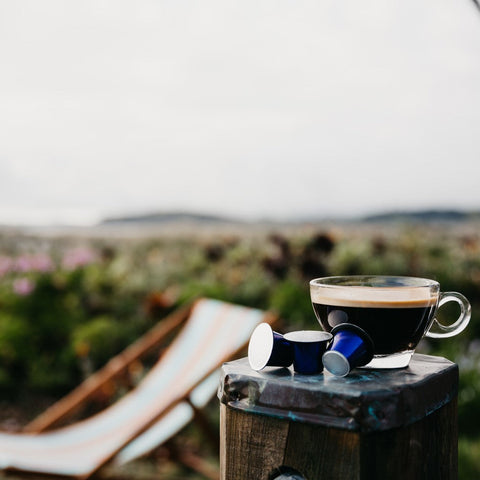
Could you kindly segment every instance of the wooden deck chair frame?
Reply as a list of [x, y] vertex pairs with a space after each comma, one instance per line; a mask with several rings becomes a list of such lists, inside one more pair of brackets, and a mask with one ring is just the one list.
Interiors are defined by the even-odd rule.
[[135, 342], [111, 359], [99, 370], [95, 372], [68, 394], [53, 404], [22, 429], [26, 433], [38, 433], [53, 429], [69, 419], [77, 412], [111, 381], [128, 371], [130, 366], [160, 346], [165, 339], [182, 325], [190, 315], [194, 302], [191, 302], [186, 306], [172, 313], [158, 323]]
[[[103, 368], [98, 372], [90, 377], [72, 392], [54, 405], [27, 426], [28, 435], [31, 439], [34, 432], [42, 436], [45, 431], [57, 425], [75, 412], [107, 382], [123, 372], [134, 362], [157, 346], [178, 327], [188, 320], [193, 309], [198, 302], [206, 299], [199, 299], [187, 307], [173, 313], [140, 339], [114, 358]], [[84, 479], [89, 477], [98, 471], [103, 466], [117, 456], [128, 443], [133, 441], [138, 437], [152, 429], [158, 421], [181, 403], [195, 404], [189, 400], [196, 388], [216, 371], [222, 363], [238, 356], [246, 347], [248, 339], [243, 344], [225, 354], [219, 363], [211, 367], [209, 371], [204, 372], [201, 378], [178, 398], [171, 401], [160, 413], [146, 421], [118, 448], [108, 453], [97, 466], [86, 474], [72, 474], [60, 475]], [[256, 311], [261, 313], [261, 320], [273, 324], [277, 323], [278, 317], [270, 312], [264, 312]], [[7, 464], [6, 470], [24, 470], [14, 467], [10, 469]], [[46, 474], [57, 475], [56, 473], [45, 471]], [[39, 469], [32, 472], [43, 473]]]

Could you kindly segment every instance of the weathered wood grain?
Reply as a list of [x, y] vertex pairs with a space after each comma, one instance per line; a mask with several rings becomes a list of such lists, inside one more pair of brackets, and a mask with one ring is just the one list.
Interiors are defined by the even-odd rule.
[[227, 480], [253, 479], [260, 480], [268, 480], [270, 472], [274, 471], [279, 466], [283, 464], [283, 457], [286, 446], [289, 426], [288, 422], [280, 421], [272, 417], [252, 415], [221, 405], [221, 455], [220, 460], [221, 478]]
[[[366, 372], [344, 379], [296, 376], [287, 370], [257, 373], [247, 369], [243, 360], [229, 363], [224, 370], [219, 395], [221, 402], [221, 480], [272, 480], [290, 468], [299, 473], [307, 480], [435, 480], [457, 480], [457, 408], [458, 368], [450, 362], [434, 357], [421, 356], [413, 366], [402, 371]], [[336, 415], [342, 418], [337, 422]]]

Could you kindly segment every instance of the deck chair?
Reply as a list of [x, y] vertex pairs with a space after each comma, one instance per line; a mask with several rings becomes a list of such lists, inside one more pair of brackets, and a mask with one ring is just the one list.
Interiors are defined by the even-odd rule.
[[218, 385], [218, 377], [215, 373], [223, 363], [239, 354], [245, 347], [254, 328], [261, 322], [275, 323], [276, 318], [272, 313], [209, 299], [200, 299], [193, 305], [181, 330], [162, 356], [138, 386], [115, 403], [98, 414], [70, 425], [39, 433], [0, 433], [0, 469], [54, 475], [84, 479], [89, 477], [110, 461], [124, 463], [148, 452], [176, 434], [194, 418], [195, 409], [203, 407], [214, 394]]

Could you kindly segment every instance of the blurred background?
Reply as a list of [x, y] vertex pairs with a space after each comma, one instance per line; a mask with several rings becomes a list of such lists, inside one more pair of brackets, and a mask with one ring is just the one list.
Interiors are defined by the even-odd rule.
[[[308, 280], [322, 275], [359, 274], [399, 274], [437, 278], [443, 289], [463, 292], [473, 304], [472, 323], [463, 334], [447, 341], [423, 341], [421, 352], [445, 356], [460, 365], [459, 419], [460, 429], [460, 478], [467, 479], [480, 476], [480, 330], [478, 308], [480, 300], [480, 141], [480, 10], [473, 0], [340, 2], [284, 0], [253, 2], [142, 0], [64, 2], [60, 0], [0, 2], [0, 428], [14, 432], [171, 311], [195, 296], [204, 295], [280, 312], [288, 328], [318, 327], [309, 303]], [[184, 431], [184, 444], [198, 449], [215, 464], [215, 452], [205, 450], [197, 431]], [[167, 467], [165, 479], [189, 475]], [[214, 423], [218, 409], [215, 399], [209, 408]], [[107, 394], [98, 405], [113, 401]]]

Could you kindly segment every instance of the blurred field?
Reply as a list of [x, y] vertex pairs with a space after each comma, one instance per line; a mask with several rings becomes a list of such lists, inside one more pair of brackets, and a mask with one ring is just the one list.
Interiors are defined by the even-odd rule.
[[[453, 290], [461, 292], [472, 302], [473, 319], [465, 332], [453, 339], [422, 341], [418, 351], [448, 358], [460, 365], [459, 418], [460, 479], [480, 478], [480, 307], [480, 224], [463, 222], [432, 224], [357, 224], [213, 226], [183, 225], [177, 228], [119, 227], [88, 229], [2, 229], [0, 235], [0, 429], [16, 431], [57, 398], [63, 395], [174, 308], [197, 296], [207, 296], [280, 312], [288, 329], [319, 328], [310, 305], [308, 281], [317, 276], [349, 274], [381, 274], [421, 276], [439, 280], [443, 291]], [[126, 478], [200, 478], [165, 461], [165, 452], [160, 449], [152, 458], [132, 464], [114, 475]], [[191, 448], [215, 464], [217, 455], [207, 448], [196, 429], [188, 427], [179, 441], [180, 448]], [[208, 412], [213, 422], [217, 422], [218, 404], [214, 398]], [[92, 408], [100, 408], [113, 400], [107, 393]], [[457, 313], [453, 307], [441, 313], [445, 322]], [[159, 458], [164, 466], [159, 470]]]

